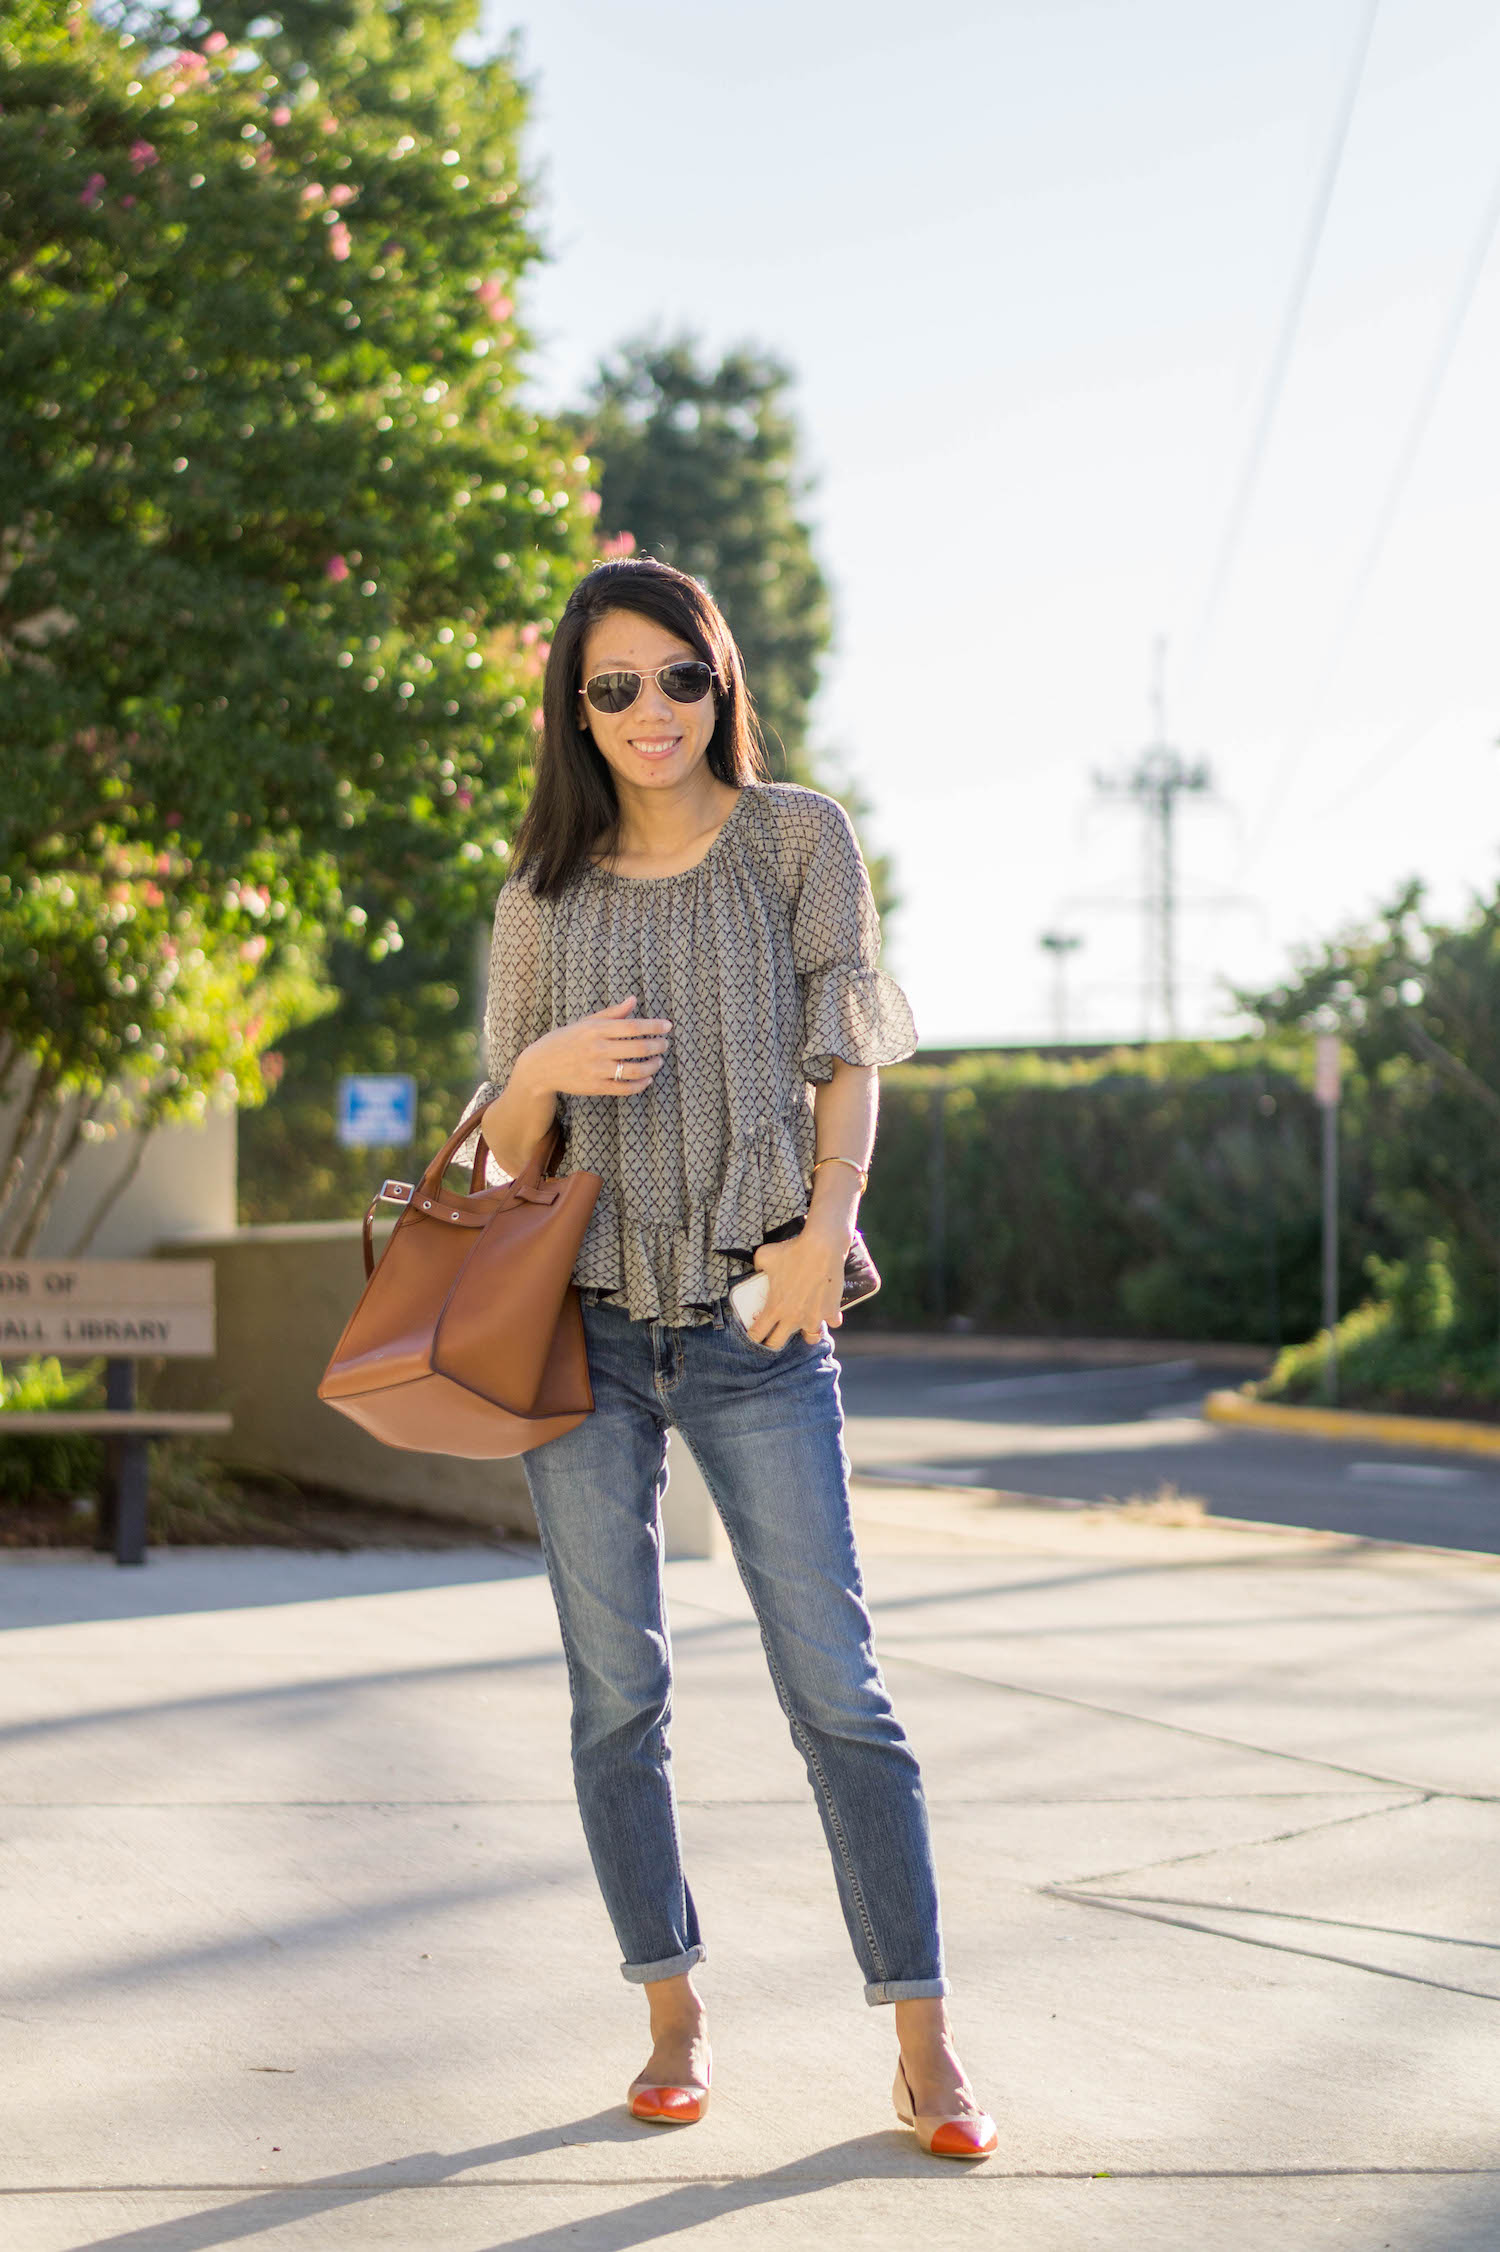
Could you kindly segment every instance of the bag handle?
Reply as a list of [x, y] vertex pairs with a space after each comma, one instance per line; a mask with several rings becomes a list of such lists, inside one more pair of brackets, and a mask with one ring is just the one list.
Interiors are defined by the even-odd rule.
[[[564, 1142], [561, 1121], [555, 1118], [512, 1183], [518, 1193], [535, 1192], [557, 1163]], [[488, 1105], [484, 1105], [466, 1114], [422, 1176], [420, 1187], [437, 1199], [444, 1174], [461, 1146], [475, 1130]], [[369, 1203], [363, 1220], [362, 1241], [366, 1279], [374, 1272], [373, 1221], [377, 1207], [385, 1200], [385, 1187]], [[469, 1194], [477, 1194], [483, 1188], [488, 1146], [480, 1132], [471, 1171]], [[410, 1204], [416, 1192], [409, 1190], [400, 1201]]]

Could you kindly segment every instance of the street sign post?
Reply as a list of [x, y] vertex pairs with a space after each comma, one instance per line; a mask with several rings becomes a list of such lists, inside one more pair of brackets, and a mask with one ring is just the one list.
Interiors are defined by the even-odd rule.
[[336, 1134], [341, 1147], [390, 1147], [406, 1146], [414, 1140], [416, 1125], [416, 1080], [409, 1074], [361, 1074], [342, 1076], [338, 1082]]
[[1341, 1089], [1341, 1045], [1337, 1034], [1323, 1033], [1316, 1037], [1314, 1093], [1322, 1112], [1323, 1266], [1323, 1325], [1325, 1336], [1325, 1394], [1330, 1405], [1336, 1404], [1338, 1395], [1338, 1370], [1336, 1332], [1338, 1316], [1338, 1120]]

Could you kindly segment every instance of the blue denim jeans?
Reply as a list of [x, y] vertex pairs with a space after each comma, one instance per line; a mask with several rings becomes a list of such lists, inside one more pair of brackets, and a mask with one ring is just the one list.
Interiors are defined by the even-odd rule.
[[945, 1995], [937, 1890], [921, 1775], [879, 1673], [850, 1517], [837, 1363], [827, 1331], [817, 1345], [797, 1336], [777, 1353], [751, 1341], [726, 1304], [706, 1326], [669, 1327], [600, 1303], [583, 1309], [596, 1410], [577, 1429], [523, 1457], [569, 1666], [575, 1784], [588, 1846], [631, 1982], [657, 1981], [689, 1971], [706, 1953], [682, 1862], [669, 1751], [672, 1679], [659, 1512], [669, 1425], [690, 1446], [717, 1506], [759, 1623], [774, 1686], [812, 1785], [869, 2003]]

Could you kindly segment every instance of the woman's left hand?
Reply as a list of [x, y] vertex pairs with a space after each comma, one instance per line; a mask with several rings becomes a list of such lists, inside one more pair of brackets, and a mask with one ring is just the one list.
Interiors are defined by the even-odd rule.
[[831, 1330], [842, 1325], [841, 1299], [844, 1268], [851, 1237], [844, 1228], [820, 1222], [814, 1213], [797, 1235], [783, 1241], [764, 1243], [755, 1252], [755, 1266], [769, 1276], [769, 1293], [764, 1307], [746, 1329], [751, 1339], [777, 1352], [798, 1332], [810, 1343], [819, 1343], [825, 1323]]

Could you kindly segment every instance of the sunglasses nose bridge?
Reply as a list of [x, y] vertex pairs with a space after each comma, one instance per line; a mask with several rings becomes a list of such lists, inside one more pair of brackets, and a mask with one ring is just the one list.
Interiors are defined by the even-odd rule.
[[648, 673], [642, 677], [642, 684], [633, 708], [636, 713], [658, 719], [674, 716], [675, 706], [654, 674]]

